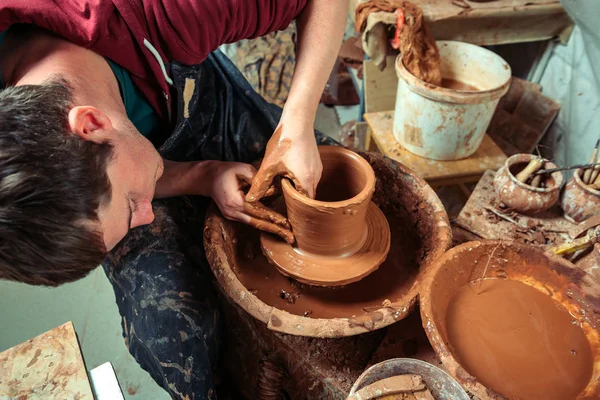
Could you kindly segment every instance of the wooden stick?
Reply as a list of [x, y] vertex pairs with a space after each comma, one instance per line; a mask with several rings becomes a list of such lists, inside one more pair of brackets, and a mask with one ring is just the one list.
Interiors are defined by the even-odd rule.
[[598, 163], [586, 164], [582, 164], [574, 165], [566, 167], [560, 167], [549, 169], [544, 169], [536, 171], [534, 174], [535, 175], [547, 174], [555, 172], [568, 170], [581, 168], [582, 169], [583, 169], [596, 166], [600, 166], [600, 162]]
[[600, 183], [595, 183], [587, 185], [588, 187], [588, 188], [596, 190], [600, 190]]
[[536, 158], [531, 160], [527, 166], [520, 172], [516, 175], [516, 179], [524, 183], [537, 171], [542, 167], [544, 163], [543, 159], [539, 158]]
[[507, 215], [499, 211], [489, 207], [484, 207], [484, 209], [490, 212], [491, 212], [500, 218], [506, 220], [504, 221], [510, 222], [516, 225], [521, 228], [525, 229], [532, 230], [526, 225], [524, 225]]
[[598, 174], [598, 175], [594, 181], [591, 183], [595, 185], [597, 184], [600, 184], [600, 174]]
[[[600, 177], [600, 166], [597, 165], [592, 168], [592, 173], [590, 179], [590, 183], [595, 183], [595, 182], [599, 175]], [[599, 155], [597, 159], [596, 158], [596, 162], [597, 164], [599, 160], [600, 162], [600, 152]]]
[[[585, 170], [582, 181], [585, 183], [589, 185], [592, 172], [592, 169], [589, 168]], [[600, 144], [600, 140], [598, 140], [595, 147], [591, 157], [589, 161], [590, 164], [595, 162], [597, 158], [598, 154], [598, 147]]]

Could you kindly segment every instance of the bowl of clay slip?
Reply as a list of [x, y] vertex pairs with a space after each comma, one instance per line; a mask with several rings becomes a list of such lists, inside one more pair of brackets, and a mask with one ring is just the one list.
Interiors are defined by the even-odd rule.
[[264, 254], [281, 273], [303, 283], [326, 287], [345, 285], [360, 280], [377, 269], [385, 259], [390, 247], [390, 230], [385, 214], [371, 201], [375, 188], [375, 174], [372, 167], [363, 157], [348, 149], [336, 146], [319, 146], [319, 153], [324, 167], [314, 200], [300, 193], [288, 179], [282, 180], [282, 189], [287, 217], [292, 229], [296, 243], [292, 245], [269, 233], [261, 233], [261, 243]]
[[442, 367], [468, 391], [481, 399], [534, 399], [555, 400], [600, 398], [600, 285], [595, 279], [566, 260], [533, 247], [512, 242], [486, 240], [465, 243], [450, 250], [438, 259], [426, 278], [420, 299], [422, 323], [429, 340], [442, 363]]
[[[561, 186], [563, 182], [563, 178], [561, 172], [554, 172], [544, 180], [545, 187], [535, 187], [523, 182], [519, 181], [516, 177], [536, 156], [529, 154], [517, 154], [508, 158], [505, 163], [497, 172], [494, 178], [493, 185], [500, 202], [512, 210], [523, 213], [534, 214], [547, 210], [557, 203], [559, 198]], [[556, 165], [546, 159], [541, 169], [547, 169], [556, 168]]]
[[600, 191], [593, 189], [584, 183], [581, 179], [584, 170], [577, 169], [572, 177], [566, 184], [561, 197], [561, 206], [564, 212], [564, 217], [571, 222], [578, 223], [583, 221], [596, 214], [600, 213]]

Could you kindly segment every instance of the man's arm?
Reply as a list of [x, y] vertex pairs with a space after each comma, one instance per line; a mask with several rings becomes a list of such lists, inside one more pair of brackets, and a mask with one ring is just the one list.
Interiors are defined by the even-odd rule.
[[305, 8], [297, 20], [299, 35], [296, 67], [289, 95], [277, 130], [267, 147], [265, 157], [252, 187], [247, 197], [248, 202], [257, 202], [271, 185], [273, 178], [277, 175], [285, 176], [293, 180], [297, 189], [310, 197], [314, 197], [317, 185], [321, 176], [322, 166], [314, 136], [314, 125], [317, 108], [325, 86], [338, 55], [342, 40], [348, 11], [348, 0], [309, 0]]
[[[315, 115], [324, 89], [339, 53], [346, 23], [348, 10], [348, 0], [309, 0], [305, 8], [297, 20], [298, 37], [296, 66], [290, 92], [284, 108], [282, 119], [284, 122], [287, 118], [300, 117], [308, 120], [314, 124]], [[312, 131], [309, 136], [314, 136]]]

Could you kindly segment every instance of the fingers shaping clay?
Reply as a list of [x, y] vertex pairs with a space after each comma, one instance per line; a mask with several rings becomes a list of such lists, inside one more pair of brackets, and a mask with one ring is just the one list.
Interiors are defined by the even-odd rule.
[[270, 262], [278, 268], [280, 272], [301, 282], [317, 286], [338, 286], [357, 281], [376, 270], [386, 258], [390, 247], [390, 230], [386, 217], [371, 200], [375, 186], [375, 175], [369, 163], [357, 154], [342, 147], [330, 146], [322, 146], [319, 150], [323, 164], [323, 174], [317, 190], [316, 199], [310, 199], [296, 190], [290, 181], [284, 179], [282, 186], [287, 216], [297, 243], [293, 246], [266, 232], [261, 234], [261, 244], [263, 252]]

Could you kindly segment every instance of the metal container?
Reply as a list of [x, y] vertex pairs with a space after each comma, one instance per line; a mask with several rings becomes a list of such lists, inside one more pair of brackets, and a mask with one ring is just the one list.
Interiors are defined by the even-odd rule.
[[362, 388], [383, 379], [405, 374], [415, 374], [420, 375], [433, 396], [437, 400], [471, 400], [467, 394], [457, 381], [441, 369], [431, 364], [420, 360], [407, 358], [398, 358], [384, 361], [374, 365], [366, 370], [359, 377], [352, 387], [349, 395], [352, 395]]
[[511, 69], [503, 59], [491, 51], [475, 45], [453, 41], [438, 41], [442, 65], [442, 75], [444, 79], [457, 81], [477, 88], [477, 90], [458, 90], [435, 86], [422, 81], [411, 74], [404, 66], [400, 55], [396, 62], [396, 70], [399, 80], [395, 110], [393, 132], [397, 141], [410, 152], [423, 157], [438, 160], [455, 160], [468, 157], [477, 152], [500, 98], [508, 91], [511, 78]]

